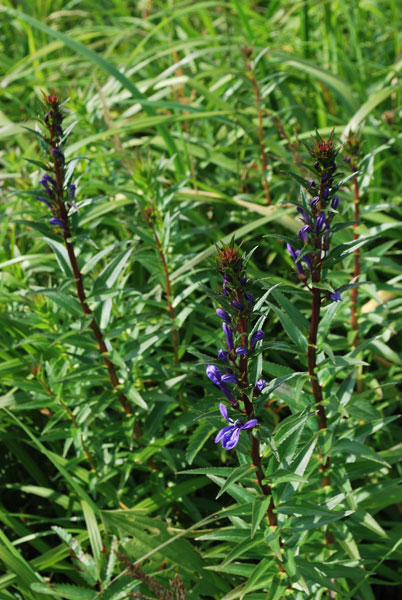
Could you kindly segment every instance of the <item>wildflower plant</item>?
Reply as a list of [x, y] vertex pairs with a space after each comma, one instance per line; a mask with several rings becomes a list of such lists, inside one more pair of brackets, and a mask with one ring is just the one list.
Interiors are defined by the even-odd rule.
[[47, 206], [52, 216], [49, 218], [49, 222], [62, 236], [72, 271], [77, 295], [84, 315], [90, 318], [89, 325], [94, 335], [105, 366], [107, 370], [111, 385], [118, 398], [122, 408], [128, 416], [132, 411], [129, 400], [120, 387], [116, 366], [108, 355], [108, 350], [103, 333], [88, 303], [84, 285], [83, 276], [77, 260], [73, 238], [73, 215], [77, 208], [75, 201], [76, 186], [71, 179], [73, 171], [74, 162], [67, 164], [63, 150], [71, 128], [63, 132], [63, 121], [65, 116], [61, 102], [56, 94], [43, 94], [43, 103], [45, 111], [43, 121], [45, 132], [38, 131], [37, 134], [44, 150], [46, 162], [43, 166], [45, 171], [40, 180], [40, 184], [43, 188], [43, 195], [35, 197]]
[[266, 382], [258, 376], [258, 372], [254, 369], [254, 381], [250, 376], [250, 363], [257, 360], [260, 353], [260, 343], [264, 338], [264, 332], [260, 327], [264, 320], [262, 316], [253, 327], [255, 300], [250, 290], [251, 282], [246, 273], [247, 259], [232, 239], [231, 245], [223, 244], [217, 248], [216, 260], [218, 270], [222, 278], [221, 300], [222, 306], [216, 310], [217, 317], [221, 320], [225, 343], [225, 348], [218, 349], [217, 358], [223, 366], [207, 365], [206, 372], [209, 379], [220, 389], [232, 411], [238, 413], [235, 418], [229, 417], [226, 405], [221, 402], [219, 406], [220, 413], [229, 424], [221, 429], [215, 439], [215, 443], [221, 443], [224, 450], [231, 450], [237, 445], [241, 431], [249, 431], [251, 442], [250, 456], [255, 469], [257, 481], [262, 493], [269, 503], [266, 508], [269, 522], [274, 527], [278, 522], [273, 510], [274, 505], [270, 486], [265, 483], [261, 459], [259, 439], [253, 430], [258, 426], [255, 410], [255, 401], [266, 386]]
[[[340, 186], [345, 182], [340, 182], [337, 172], [338, 166], [336, 161], [339, 150], [334, 143], [333, 133], [326, 139], [317, 133], [316, 137], [307, 145], [313, 164], [310, 168], [313, 175], [307, 182], [303, 181], [302, 194], [302, 204], [296, 207], [303, 225], [298, 232], [300, 249], [294, 249], [291, 243], [287, 243], [287, 249], [295, 265], [299, 279], [309, 291], [312, 298], [310, 326], [308, 340], [307, 358], [309, 375], [316, 405], [319, 428], [323, 430], [327, 429], [327, 419], [324, 408], [322, 387], [318, 379], [316, 371], [317, 363], [317, 337], [322, 305], [329, 302], [338, 302], [342, 299], [340, 291], [332, 288], [326, 264], [326, 260], [330, 250], [333, 227], [332, 222], [339, 209], [340, 199], [338, 195]], [[323, 468], [329, 468], [328, 461]], [[326, 478], [323, 483], [328, 483]]]

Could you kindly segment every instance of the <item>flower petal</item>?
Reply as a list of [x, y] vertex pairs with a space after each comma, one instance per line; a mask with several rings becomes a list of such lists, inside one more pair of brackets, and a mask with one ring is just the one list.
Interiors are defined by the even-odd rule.
[[233, 425], [229, 425], [220, 430], [215, 439], [215, 443], [217, 443], [224, 437], [227, 432], [233, 428]]
[[229, 423], [233, 423], [232, 419], [229, 418], [227, 412], [226, 406], [222, 403], [219, 404], [219, 409], [221, 413], [221, 414]]
[[237, 444], [239, 440], [240, 429], [239, 428], [235, 428], [230, 436], [229, 435], [225, 436], [223, 440], [222, 441], [222, 446], [227, 450], [234, 448]]
[[257, 419], [253, 419], [247, 422], [239, 428], [241, 430], [250, 428], [255, 427], [258, 423]]
[[214, 383], [219, 386], [221, 381], [221, 373], [218, 367], [217, 367], [213, 365], [207, 365], [206, 368], [206, 373], [209, 379]]

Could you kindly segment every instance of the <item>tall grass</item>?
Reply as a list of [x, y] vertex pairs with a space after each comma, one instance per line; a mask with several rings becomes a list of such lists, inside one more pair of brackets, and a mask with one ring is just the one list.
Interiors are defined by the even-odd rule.
[[[397, 28], [397, 1], [260, 2], [242, 1], [161, 2], [4, 0], [0, 10], [2, 23], [1, 138], [0, 352], [1, 464], [0, 600], [57, 597], [69, 599], [178, 598], [257, 599], [301, 598], [396, 598], [401, 572], [399, 384], [401, 379], [400, 168], [400, 52]], [[265, 473], [274, 474], [278, 449], [282, 468], [272, 488], [282, 532], [264, 525], [264, 504], [247, 461], [246, 434], [237, 451], [225, 452], [212, 442], [223, 422], [217, 410], [217, 391], [205, 376], [205, 367], [221, 346], [212, 301], [221, 285], [213, 258], [216, 243], [229, 243], [233, 236], [247, 254], [255, 248], [247, 266], [256, 297], [266, 295], [259, 308], [264, 317], [265, 342], [259, 365], [268, 384], [264, 397]], [[293, 203], [299, 199], [299, 184], [287, 172], [308, 179], [308, 154], [303, 144], [316, 130], [343, 143], [351, 132], [360, 132], [363, 150], [358, 175], [360, 222], [354, 227], [353, 180], [344, 184], [336, 238], [344, 259], [331, 265], [331, 286], [344, 289], [342, 302], [326, 307], [318, 331], [317, 365], [331, 427], [317, 435], [304, 347], [310, 314], [310, 299], [297, 280], [285, 243], [300, 228]], [[73, 239], [89, 305], [102, 331], [110, 361], [117, 367], [120, 391], [129, 400], [131, 413], [125, 415], [100, 359], [89, 318], [82, 314], [62, 236], [50, 226], [43, 205], [35, 200], [42, 171], [39, 139], [35, 131], [42, 119], [41, 97], [52, 90], [64, 100], [70, 134], [65, 153], [78, 188]], [[360, 241], [359, 291], [355, 303], [359, 344], [350, 324], [355, 242]], [[322, 457], [331, 456], [330, 485], [320, 487]]]

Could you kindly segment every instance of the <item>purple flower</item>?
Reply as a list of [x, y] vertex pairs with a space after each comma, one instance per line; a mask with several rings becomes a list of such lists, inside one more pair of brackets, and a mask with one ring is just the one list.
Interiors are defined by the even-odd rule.
[[50, 224], [59, 226], [63, 229], [65, 230], [66, 228], [66, 224], [65, 226], [64, 222], [57, 218], [55, 217], [53, 217], [49, 219], [49, 222]]
[[314, 196], [310, 202], [311, 207], [315, 207], [318, 204], [319, 200], [319, 196], [315, 196], [315, 198]]
[[241, 355], [247, 355], [249, 354], [249, 350], [248, 348], [244, 346], [240, 346], [235, 349], [236, 354]]
[[328, 200], [330, 189], [328, 186], [324, 186], [322, 190], [322, 199], [325, 203]]
[[206, 369], [206, 373], [208, 377], [213, 383], [219, 387], [231, 404], [235, 405], [236, 401], [232, 394], [223, 381], [223, 377], [227, 376], [222, 376], [221, 372], [217, 366], [211, 365], [207, 365]]
[[233, 342], [233, 333], [231, 329], [227, 323], [223, 321], [222, 327], [225, 334], [227, 340], [228, 348], [229, 352], [233, 351], [234, 347]]
[[75, 184], [70, 184], [69, 187], [69, 192], [71, 199], [74, 199], [76, 190], [76, 188]]
[[297, 207], [297, 210], [305, 223], [308, 224], [309, 224], [310, 220], [310, 218], [308, 214], [301, 206]]
[[54, 188], [57, 185], [55, 180], [47, 174], [44, 174], [40, 182], [40, 183], [45, 182], [50, 183]]
[[224, 404], [220, 403], [219, 408], [221, 414], [229, 424], [229, 425], [223, 428], [218, 434], [215, 439], [215, 443], [221, 441], [223, 449], [229, 450], [235, 447], [239, 440], [240, 431], [242, 430], [249, 429], [256, 426], [258, 423], [257, 419], [250, 420], [243, 425], [240, 420], [233, 421], [232, 419], [228, 417], [227, 410]]
[[262, 330], [258, 330], [251, 336], [250, 347], [253, 351], [254, 350], [257, 342], [263, 340], [264, 336], [264, 332]]
[[304, 271], [302, 265], [297, 261], [298, 253], [295, 252], [292, 246], [288, 243], [287, 244], [287, 248], [294, 262], [298, 272], [298, 275], [302, 277], [304, 276]]
[[226, 323], [230, 324], [231, 322], [231, 318], [227, 312], [225, 310], [218, 308], [216, 311], [217, 316], [224, 320]]
[[319, 162], [317, 161], [315, 161], [313, 165], [315, 169], [317, 169], [318, 171], [319, 167]]
[[58, 159], [63, 163], [64, 163], [65, 159], [64, 155], [60, 150], [56, 148], [52, 148], [51, 151], [53, 155], [54, 156]]
[[221, 348], [218, 352], [217, 356], [218, 360], [220, 360], [227, 363], [228, 361], [228, 352], [222, 349]]
[[321, 183], [324, 184], [328, 179], [328, 173], [324, 173], [321, 178]]
[[38, 196], [34, 197], [39, 201], [44, 203], [51, 209], [52, 209], [52, 205], [49, 201], [44, 198]]
[[260, 392], [267, 386], [267, 382], [263, 379], [259, 379], [256, 383], [256, 387], [259, 392]]
[[309, 238], [310, 226], [308, 225], [306, 225], [303, 227], [298, 231], [298, 235], [299, 239], [305, 243], [307, 243], [309, 242]]
[[344, 161], [348, 164], [352, 163], [351, 162], [351, 158], [352, 157], [348, 156], [344, 158]]
[[242, 311], [244, 307], [243, 308], [243, 304], [239, 301], [235, 300], [233, 300], [232, 304], [234, 308], [240, 311]]
[[331, 203], [331, 207], [333, 210], [337, 210], [339, 205], [339, 198], [338, 196], [334, 196]]
[[[300, 260], [305, 262], [309, 270], [311, 271], [313, 267], [311, 258], [309, 254], [305, 254]], [[297, 250], [297, 257], [300, 253], [299, 250], [298, 252]]]
[[316, 184], [315, 183], [314, 179], [310, 179], [308, 183], [308, 184], [310, 188], [315, 187]]
[[219, 368], [213, 365], [207, 365], [206, 369], [206, 373], [209, 379], [214, 383], [219, 386], [220, 386], [221, 382], [221, 378], [222, 376], [221, 372]]
[[246, 300], [253, 306], [255, 302], [253, 295], [250, 292], [246, 292], [245, 295]]
[[320, 234], [321, 231], [325, 224], [325, 221], [326, 217], [325, 213], [320, 213], [317, 218], [315, 228], [317, 235]]
[[245, 286], [247, 282], [247, 279], [243, 276], [239, 276], [239, 283], [243, 286]]
[[238, 383], [238, 380], [236, 376], [232, 373], [228, 373], [228, 374], [223, 375], [221, 379], [222, 383], [226, 384], [227, 383]]
[[335, 292], [330, 293], [329, 298], [336, 302], [337, 302], [341, 300], [341, 294], [339, 292], [335, 291]]

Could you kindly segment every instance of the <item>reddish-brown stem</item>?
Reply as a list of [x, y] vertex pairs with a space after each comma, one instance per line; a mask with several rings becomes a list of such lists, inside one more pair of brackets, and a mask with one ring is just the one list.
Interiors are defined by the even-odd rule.
[[179, 339], [177, 329], [175, 323], [175, 315], [172, 300], [173, 299], [172, 295], [170, 279], [167, 265], [163, 249], [156, 231], [152, 225], [152, 230], [158, 252], [159, 253], [163, 269], [165, 281], [165, 287], [167, 306], [169, 314], [171, 320], [172, 334], [174, 361], [176, 365], [179, 363]]
[[87, 302], [84, 288], [83, 279], [76, 257], [73, 243], [71, 240], [71, 234], [67, 210], [63, 200], [63, 172], [54, 156], [53, 164], [57, 187], [57, 205], [60, 217], [64, 224], [63, 237], [69, 258], [70, 264], [73, 272], [77, 295], [83, 311], [85, 315], [91, 317], [90, 326], [96, 339], [100, 353], [102, 354], [104, 363], [107, 369], [110, 381], [114, 390], [118, 395], [118, 399], [126, 415], [132, 415], [132, 410], [128, 400], [124, 393], [119, 389], [119, 383], [115, 365], [106, 355], [108, 352], [101, 330]]
[[247, 68], [250, 74], [250, 78], [253, 88], [256, 99], [258, 116], [258, 131], [260, 151], [263, 174], [263, 183], [266, 201], [267, 204], [271, 204], [271, 200], [270, 193], [269, 183], [267, 179], [267, 162], [264, 143], [263, 116], [261, 97], [257, 80], [251, 64], [247, 63]]
[[[312, 292], [312, 306], [310, 326], [308, 341], [308, 349], [307, 354], [309, 375], [317, 411], [318, 424], [320, 429], [326, 429], [327, 425], [325, 411], [322, 405], [323, 399], [322, 389], [315, 372], [316, 366], [316, 351], [317, 333], [320, 319], [321, 297], [321, 290], [317, 287], [313, 287]], [[319, 282], [320, 272], [314, 274], [313, 279], [313, 286], [314, 284], [314, 278], [316, 283]]]
[[[351, 322], [352, 328], [355, 333], [353, 343], [354, 347], [357, 347], [358, 343], [358, 331], [357, 308], [358, 288], [352, 288], [351, 295], [352, 302], [351, 311]], [[357, 177], [355, 174], [354, 181], [354, 219], [357, 223], [360, 217], [359, 212], [359, 189]], [[353, 277], [357, 283], [360, 275], [360, 250], [358, 247], [354, 252], [354, 268]], [[353, 238], [356, 241], [359, 237], [358, 232], [354, 231]], [[356, 222], [354, 229], [358, 226]]]
[[[263, 483], [265, 476], [262, 468], [260, 452], [260, 444], [258, 439], [251, 433], [251, 456], [253, 464], [256, 468], [256, 475], [259, 486], [262, 492], [265, 497], [270, 497], [270, 502], [267, 511], [268, 521], [271, 526], [277, 526], [277, 519], [276, 515], [273, 511], [274, 505], [271, 488], [269, 484]], [[239, 319], [239, 326], [241, 337], [241, 344], [246, 347], [248, 346], [248, 325], [246, 316]], [[240, 362], [241, 380], [244, 386], [248, 386], [248, 359], [246, 355], [241, 355]], [[243, 394], [243, 400], [248, 419], [250, 420], [255, 418], [253, 403], [248, 399], [247, 394]], [[236, 297], [239, 302], [243, 302], [243, 295], [237, 291]]]
[[[321, 279], [321, 264], [319, 263], [313, 271], [312, 278], [312, 305], [310, 327], [308, 339], [308, 347], [307, 354], [308, 370], [314, 398], [316, 408], [316, 412], [319, 429], [324, 431], [327, 427], [327, 420], [324, 406], [322, 405], [323, 399], [323, 392], [316, 373], [316, 350], [318, 326], [320, 321], [321, 299], [321, 289], [313, 284], [319, 284]], [[329, 484], [329, 477], [324, 473], [330, 468], [330, 461], [329, 456], [320, 468], [323, 474], [322, 483], [322, 488]], [[321, 253], [321, 242], [318, 238], [315, 245]]]

